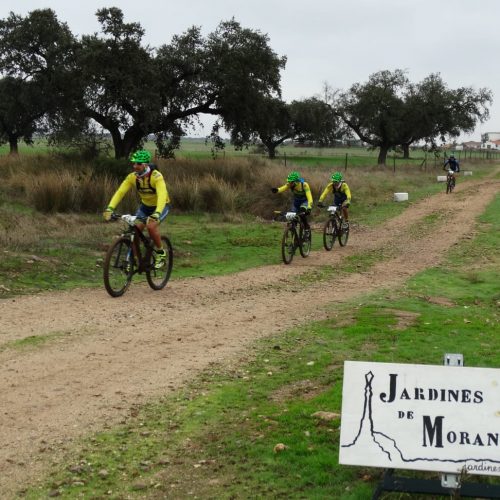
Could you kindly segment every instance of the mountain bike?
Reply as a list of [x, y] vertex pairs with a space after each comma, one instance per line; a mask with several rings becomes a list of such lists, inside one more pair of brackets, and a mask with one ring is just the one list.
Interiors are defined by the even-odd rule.
[[455, 186], [456, 181], [455, 176], [455, 172], [451, 170], [447, 170], [447, 176], [446, 193], [448, 194], [452, 192]]
[[137, 217], [129, 214], [122, 215], [118, 214], [113, 214], [110, 220], [115, 221], [120, 219], [124, 221], [126, 226], [119, 238], [110, 245], [105, 256], [103, 268], [103, 277], [106, 290], [113, 297], [120, 297], [126, 292], [130, 285], [133, 275], [145, 273], [148, 284], [154, 290], [160, 290], [164, 288], [169, 280], [173, 264], [173, 251], [171, 243], [166, 236], [162, 236], [163, 247], [166, 253], [166, 259], [164, 264], [160, 269], [155, 268], [154, 255], [154, 246], [152, 241], [149, 237], [145, 236], [135, 223]]
[[323, 243], [325, 250], [330, 251], [332, 249], [336, 239], [338, 239], [340, 246], [345, 246], [347, 243], [349, 235], [349, 224], [344, 221], [341, 206], [332, 205], [327, 207], [327, 209], [329, 216], [323, 227]]
[[310, 254], [312, 238], [311, 235], [311, 230], [306, 230], [301, 216], [300, 216], [295, 212], [279, 212], [274, 212], [277, 216], [276, 220], [284, 221], [286, 224], [282, 238], [281, 247], [282, 259], [285, 264], [290, 264], [292, 261], [295, 253], [298, 248], [302, 257], [306, 258]]

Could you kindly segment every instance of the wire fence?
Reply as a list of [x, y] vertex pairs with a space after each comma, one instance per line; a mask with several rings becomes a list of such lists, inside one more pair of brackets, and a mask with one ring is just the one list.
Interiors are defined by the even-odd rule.
[[[464, 163], [495, 161], [500, 160], [500, 151], [486, 150], [463, 150], [454, 152], [429, 153], [420, 151], [415, 153], [408, 158], [404, 158], [401, 154], [388, 154], [385, 165], [387, 167], [392, 167], [394, 171], [397, 166], [417, 166], [424, 170], [435, 168], [442, 168], [443, 164], [450, 155], [454, 154], [458, 161]], [[347, 171], [349, 167], [372, 166], [377, 165], [378, 158], [376, 154], [368, 152], [364, 155], [358, 151], [354, 154], [348, 153], [335, 154], [330, 153], [324, 156], [319, 156], [314, 153], [309, 154], [305, 151], [298, 155], [284, 152], [275, 158], [275, 161], [283, 162], [285, 166], [299, 163], [303, 165], [308, 164], [318, 166], [327, 165], [336, 167]]]

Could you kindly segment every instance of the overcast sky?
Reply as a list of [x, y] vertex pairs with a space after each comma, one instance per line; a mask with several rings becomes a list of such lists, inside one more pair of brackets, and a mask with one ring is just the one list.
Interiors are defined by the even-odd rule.
[[320, 94], [325, 81], [333, 88], [346, 89], [356, 82], [366, 82], [371, 74], [381, 70], [405, 69], [411, 81], [416, 82], [433, 73], [439, 73], [451, 89], [461, 86], [486, 87], [492, 90], [494, 100], [489, 120], [463, 139], [480, 140], [480, 133], [500, 131], [500, 85], [499, 38], [500, 0], [224, 0], [88, 0], [81, 2], [66, 0], [0, 0], [0, 18], [6, 18], [11, 11], [24, 16], [34, 9], [53, 8], [61, 22], [66, 22], [75, 35], [94, 33], [100, 29], [94, 12], [103, 7], [120, 7], [127, 22], [140, 22], [146, 32], [144, 42], [154, 47], [170, 42], [172, 35], [181, 33], [193, 25], [201, 26], [203, 34], [211, 33], [222, 20], [235, 18], [243, 27], [261, 31], [269, 36], [271, 48], [279, 55], [287, 55], [286, 69], [282, 73], [282, 97], [287, 101]]

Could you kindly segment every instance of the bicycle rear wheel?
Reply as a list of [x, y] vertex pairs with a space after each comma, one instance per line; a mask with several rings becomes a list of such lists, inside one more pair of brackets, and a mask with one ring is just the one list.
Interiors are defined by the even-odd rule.
[[105, 288], [112, 297], [119, 297], [123, 295], [130, 285], [134, 270], [135, 265], [132, 244], [129, 238], [123, 237], [119, 237], [109, 248], [105, 257], [103, 269], [103, 277]]
[[166, 259], [164, 265], [157, 270], [154, 265], [154, 260], [152, 247], [147, 251], [146, 260], [147, 264], [146, 275], [147, 280], [150, 287], [155, 290], [160, 290], [165, 287], [170, 277], [173, 265], [173, 250], [170, 241], [166, 236], [162, 236], [163, 249], [166, 251]]
[[310, 228], [307, 235], [306, 231], [302, 225], [300, 225], [299, 238], [300, 243], [299, 248], [300, 253], [303, 258], [305, 258], [310, 254], [311, 246], [311, 232]]
[[455, 179], [454, 181], [453, 177], [449, 177], [447, 181], [447, 185], [446, 192], [448, 194], [452, 192], [455, 186]]
[[337, 237], [337, 229], [334, 221], [330, 217], [325, 223], [323, 229], [323, 244], [326, 251], [331, 251], [334, 245], [335, 241]]
[[344, 226], [344, 222], [343, 221], [339, 223], [339, 227], [337, 232], [338, 234], [338, 239], [339, 243], [343, 248], [347, 243], [349, 235], [349, 226], [345, 227], [342, 226]]
[[287, 226], [283, 234], [282, 241], [282, 259], [285, 264], [289, 264], [292, 262], [296, 247], [295, 235], [295, 231], [289, 226]]

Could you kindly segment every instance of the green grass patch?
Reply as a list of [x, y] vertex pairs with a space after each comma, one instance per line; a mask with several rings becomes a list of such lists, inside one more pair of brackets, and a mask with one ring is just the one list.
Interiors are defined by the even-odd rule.
[[370, 268], [375, 264], [389, 257], [387, 251], [377, 250], [372, 250], [345, 257], [343, 262], [341, 270], [345, 272], [353, 273], [354, 272], [362, 272], [366, 271]]
[[167, 227], [167, 232], [173, 243], [174, 249], [174, 267], [172, 275], [173, 279], [181, 277], [218, 275], [240, 271], [254, 267], [279, 262], [280, 245], [282, 228], [280, 224], [266, 224], [254, 219], [245, 219], [238, 222], [225, 222], [223, 216], [211, 215], [182, 215], [173, 217]]
[[22, 339], [7, 342], [0, 345], [0, 352], [10, 349], [19, 350], [26, 350], [35, 349], [52, 342], [65, 337], [72, 334], [69, 332], [55, 332], [50, 334], [46, 334], [42, 336], [38, 335], [29, 336]]
[[302, 284], [306, 284], [317, 283], [321, 281], [329, 280], [334, 276], [338, 276], [341, 271], [339, 268], [334, 267], [330, 265], [326, 265], [324, 266], [319, 266], [313, 269], [307, 273], [295, 277], [298, 283]]

